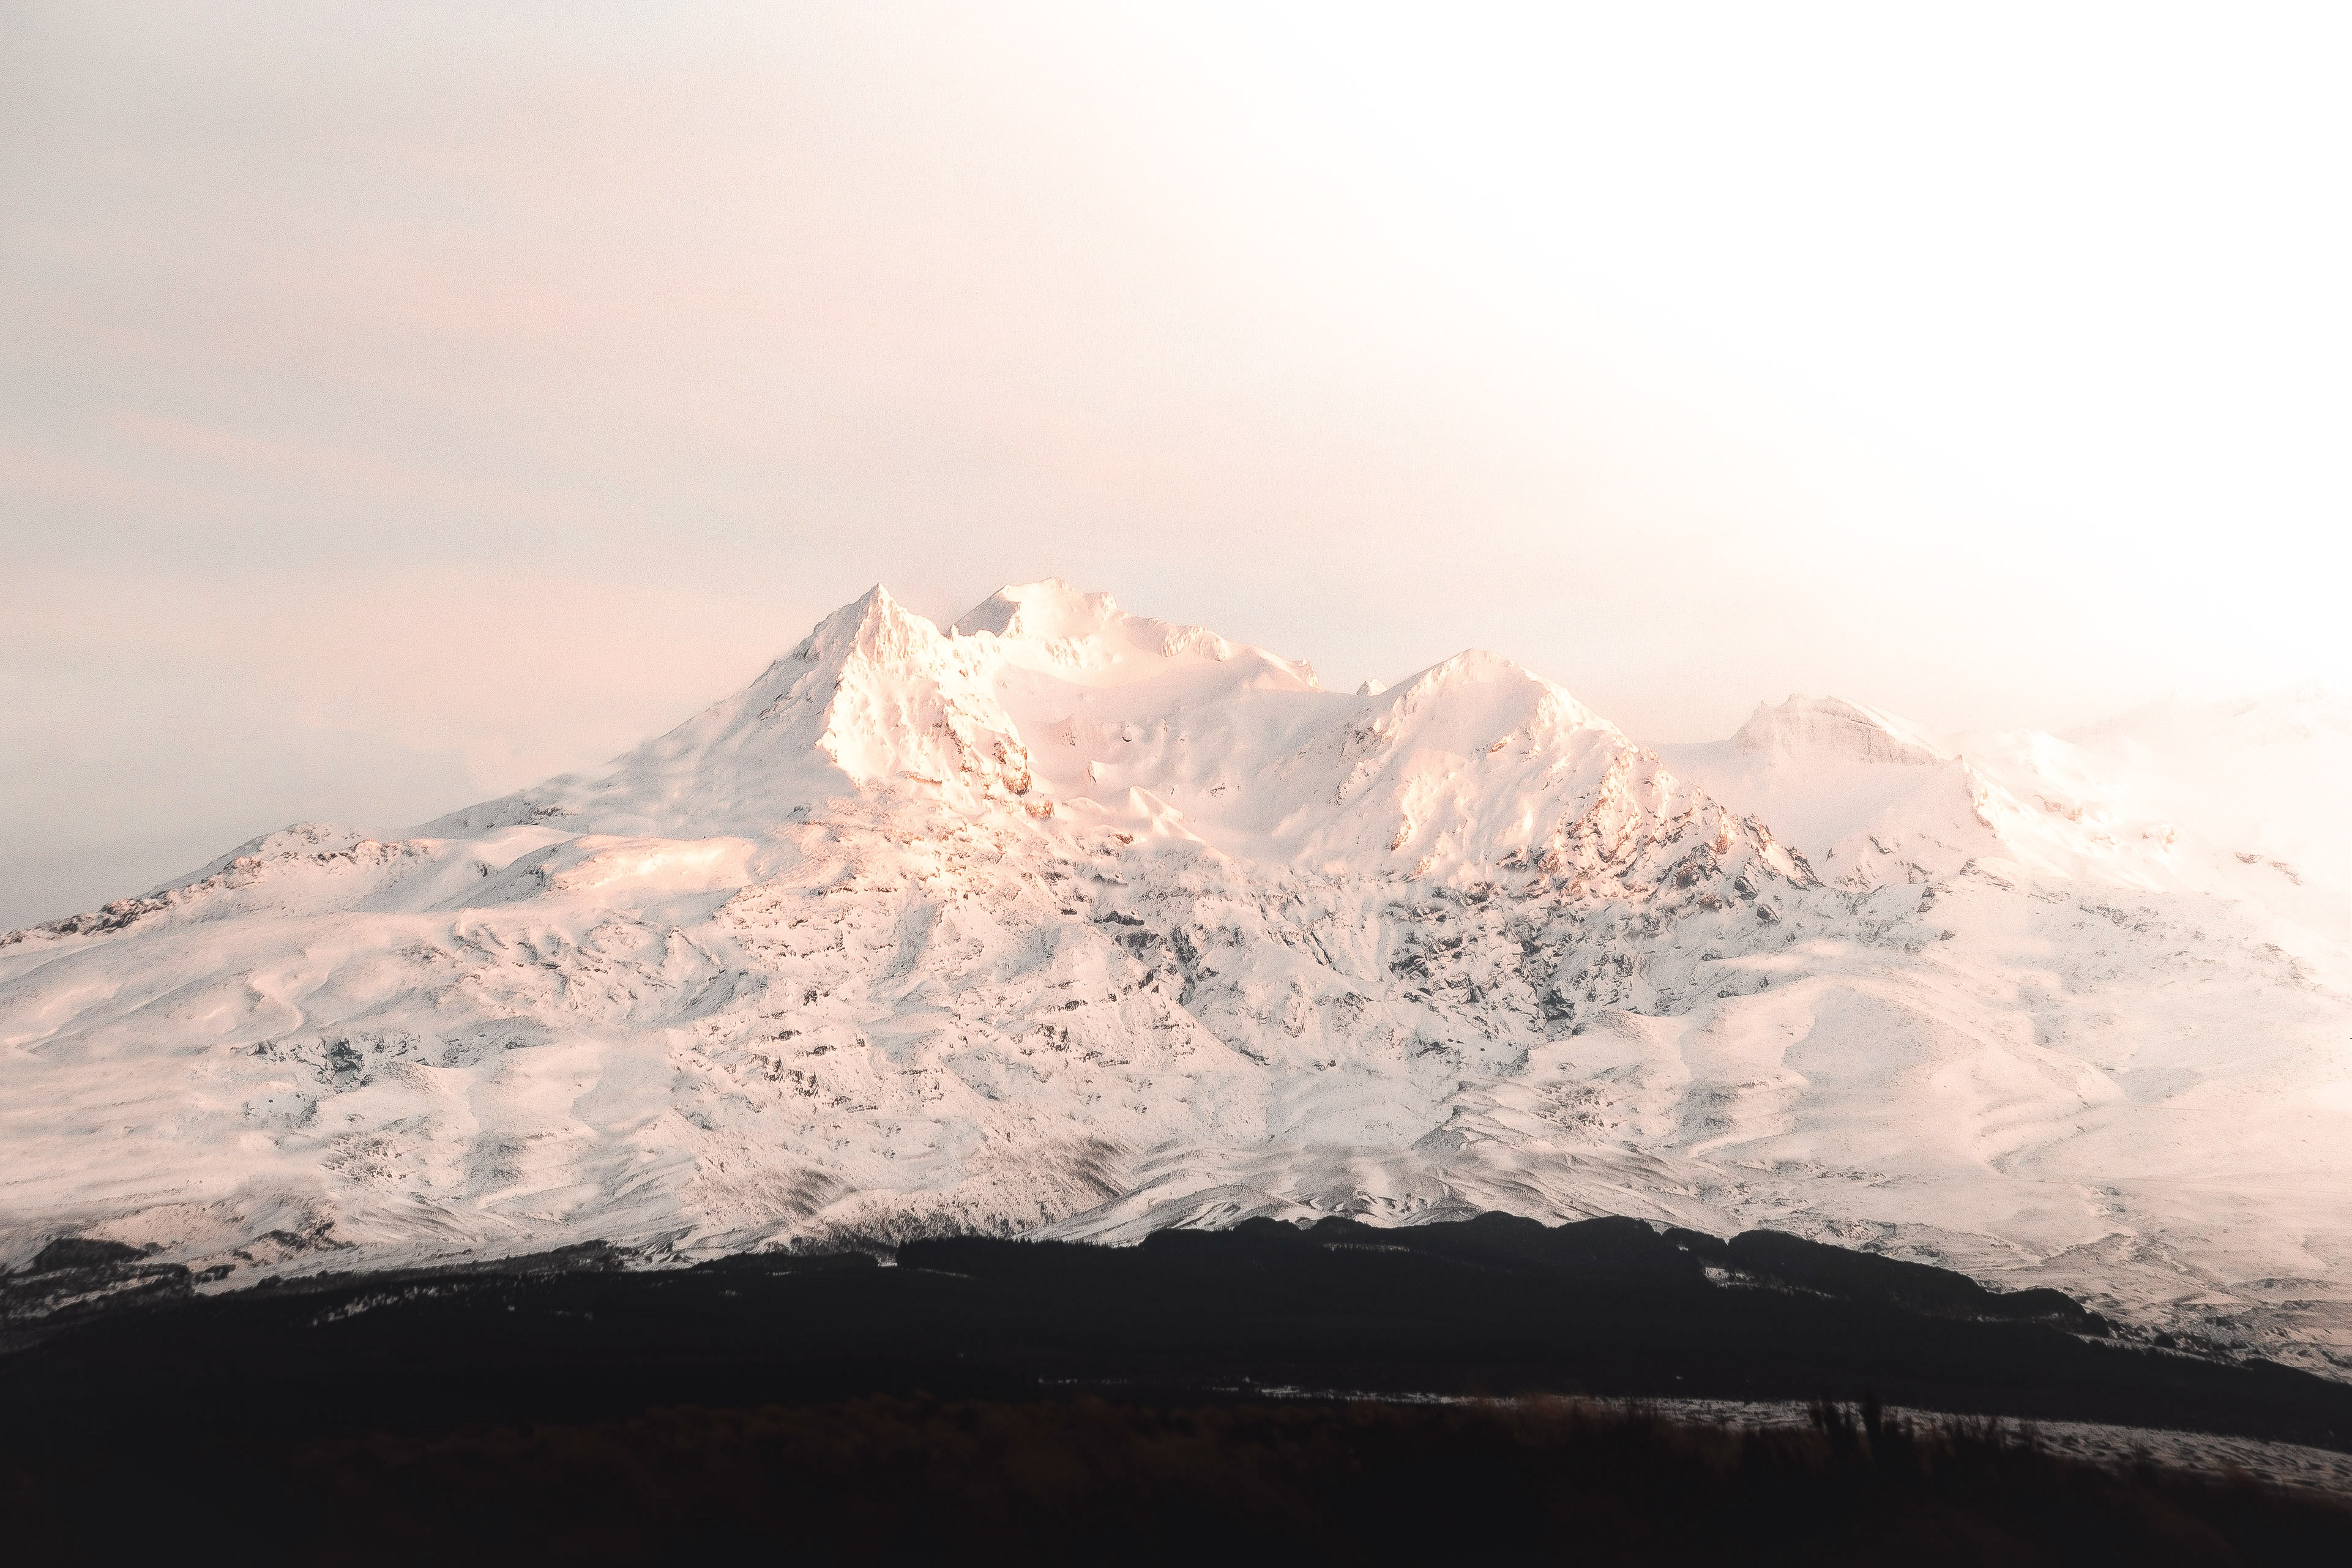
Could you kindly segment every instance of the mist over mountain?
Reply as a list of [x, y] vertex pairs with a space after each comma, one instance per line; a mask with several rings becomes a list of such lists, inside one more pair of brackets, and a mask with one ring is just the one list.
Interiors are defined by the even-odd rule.
[[966, 1231], [1129, 1241], [1165, 1228], [1339, 1215], [1392, 1226], [1499, 1211], [1549, 1219], [1620, 1214], [1719, 1235], [1766, 1226], [2071, 1293], [2116, 1318], [2339, 1370], [2352, 1365], [2352, 1058], [2341, 789], [2352, 742], [2345, 700], [2321, 690], [2137, 714], [2084, 733], [1937, 736], [1854, 700], [1790, 697], [1715, 744], [1645, 747], [1553, 682], [1496, 654], [1470, 649], [1386, 689], [1327, 691], [1310, 665], [1048, 581], [1006, 588], [944, 628], [876, 590], [833, 614], [748, 687], [591, 775], [565, 775], [388, 837], [297, 824], [134, 899], [0, 938], [0, 1266], [19, 1268], [62, 1237], [120, 1242], [221, 1287], [268, 1275], [509, 1255], [597, 1239], [650, 1263]]

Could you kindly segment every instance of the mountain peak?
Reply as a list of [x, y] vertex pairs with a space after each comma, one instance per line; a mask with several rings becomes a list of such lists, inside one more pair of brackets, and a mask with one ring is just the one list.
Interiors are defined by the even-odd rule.
[[1117, 619], [1126, 618], [1108, 592], [1084, 592], [1056, 576], [1027, 584], [1005, 585], [956, 621], [952, 629], [966, 636], [986, 631], [1001, 637], [1037, 640], [1087, 637], [1106, 630]]
[[1948, 760], [1948, 754], [1924, 731], [1887, 712], [1832, 696], [1816, 698], [1793, 693], [1777, 708], [1762, 702], [1732, 739], [1738, 752], [1836, 756], [1850, 761], [1924, 766]]
[[515, 799], [530, 810], [557, 809], [595, 832], [674, 836], [762, 833], [800, 808], [882, 784], [922, 784], [947, 799], [968, 802], [1021, 795], [1030, 787], [1027, 751], [992, 689], [991, 665], [971, 645], [951, 638], [877, 585], [822, 620], [802, 642], [742, 690], [620, 758], [612, 774], [595, 782], [557, 780]]
[[1499, 702], [1496, 716], [1530, 703], [1525, 721], [1545, 730], [1564, 732], [1590, 730], [1602, 731], [1620, 741], [1624, 739], [1618, 727], [1583, 704], [1569, 689], [1501, 654], [1476, 647], [1465, 650], [1424, 670], [1399, 688], [1382, 689], [1394, 710], [1404, 713], [1443, 696], [1454, 712], [1467, 714]]
[[805, 664], [838, 663], [858, 653], [889, 661], [933, 651], [931, 646], [943, 641], [936, 626], [928, 619], [905, 608], [878, 583], [866, 593], [824, 617], [786, 658]]
[[[1122, 611], [1109, 593], [1082, 591], [1058, 577], [1002, 588], [955, 622], [951, 631], [962, 637], [992, 637], [1010, 661], [1024, 668], [1049, 669], [1058, 675], [1096, 679], [1129, 675], [1163, 660], [1188, 658], [1224, 663], [1244, 650], [1206, 627], [1167, 622]], [[1276, 661], [1312, 686], [1312, 669], [1302, 662]]]

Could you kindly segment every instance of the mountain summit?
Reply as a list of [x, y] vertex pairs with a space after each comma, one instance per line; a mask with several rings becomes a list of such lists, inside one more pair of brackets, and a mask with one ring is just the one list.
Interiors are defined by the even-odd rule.
[[2352, 1228], [2337, 1202], [2352, 1142], [2341, 939], [2279, 916], [2277, 863], [2108, 805], [2088, 752], [2042, 735], [1953, 744], [1860, 703], [1791, 698], [1710, 747], [1644, 747], [1556, 684], [1496, 654], [1471, 649], [1387, 687], [1327, 691], [1309, 666], [1050, 580], [1003, 588], [943, 630], [877, 588], [828, 617], [746, 688], [593, 774], [561, 777], [387, 839], [312, 824], [265, 837], [160, 890], [0, 941], [0, 1264], [19, 1265], [61, 1236], [121, 1242], [218, 1278], [613, 1242], [645, 1261], [951, 1229], [1131, 1238], [1160, 1227], [1339, 1213], [1398, 1225], [1500, 1208], [1531, 1215], [1630, 1214], [1723, 1234], [1764, 1224], [2061, 1287], [2110, 1310], [2314, 1357], [2352, 1316]]
[[1635, 865], [1695, 828], [1713, 857], [1755, 858], [1767, 874], [1809, 883], [1812, 877], [1759, 826], [1725, 813], [1561, 688], [1493, 653], [1465, 651], [1391, 690], [1344, 697], [1324, 692], [1311, 668], [1193, 627], [1126, 614], [1109, 596], [1052, 580], [1002, 588], [943, 632], [877, 587], [832, 616], [743, 691], [625, 756], [601, 779], [563, 778], [430, 825], [425, 832], [552, 820], [600, 834], [758, 837], [837, 798], [927, 800], [957, 810], [1165, 827], [1255, 863], [1360, 866], [1417, 877], [1472, 875], [1487, 864], [1530, 864], [1594, 878], [1648, 874]]
[[1947, 759], [1935, 743], [1912, 725], [1882, 711], [1832, 697], [1818, 699], [1793, 694], [1777, 709], [1763, 703], [1732, 738], [1733, 748], [1741, 752], [1787, 756], [1811, 754], [1840, 757], [1861, 762], [1928, 765]]

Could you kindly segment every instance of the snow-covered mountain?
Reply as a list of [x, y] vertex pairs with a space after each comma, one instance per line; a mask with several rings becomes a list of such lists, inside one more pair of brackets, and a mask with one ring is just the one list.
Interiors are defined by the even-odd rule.
[[2146, 789], [2101, 792], [2114, 742], [2022, 735], [1949, 742], [1855, 703], [1791, 699], [1716, 746], [1645, 749], [1557, 686], [1496, 655], [1468, 651], [1385, 689], [1327, 692], [1309, 667], [1048, 582], [1004, 589], [944, 631], [877, 590], [835, 614], [746, 689], [591, 777], [562, 777], [384, 840], [308, 824], [269, 836], [168, 887], [0, 942], [0, 1262], [15, 1265], [62, 1233], [142, 1244], [222, 1278], [614, 1239], [652, 1258], [963, 1227], [1128, 1239], [1161, 1226], [1336, 1211], [1398, 1224], [1478, 1210], [1633, 1214], [1721, 1231], [1764, 1223], [2072, 1290], [2123, 1315], [2352, 1362], [2352, 1051], [2347, 1051], [2345, 931], [2280, 855], [2147, 813]]

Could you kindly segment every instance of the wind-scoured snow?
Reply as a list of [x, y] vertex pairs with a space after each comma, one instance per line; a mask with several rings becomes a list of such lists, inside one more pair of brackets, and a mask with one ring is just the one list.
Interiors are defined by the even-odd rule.
[[[2352, 1098], [2343, 899], [2288, 852], [2300, 805], [2253, 817], [2158, 809], [2229, 797], [2212, 765], [2164, 787], [2166, 749], [2229, 732], [2230, 715], [2174, 716], [2149, 735], [1938, 737], [1855, 702], [1792, 698], [1714, 746], [1644, 748], [1554, 684], [1496, 655], [1471, 650], [1387, 688], [1327, 692], [1308, 666], [1048, 582], [1005, 589], [944, 630], [877, 590], [832, 616], [746, 689], [614, 763], [449, 815], [391, 842], [310, 824], [269, 836], [149, 895], [0, 940], [0, 1264], [68, 1233], [121, 1239], [220, 1275], [524, 1251], [596, 1237], [660, 1258], [964, 1228], [1129, 1239], [1158, 1226], [1324, 1212], [1401, 1224], [1494, 1208], [1544, 1216], [1628, 1213], [1721, 1232], [1766, 1224], [2071, 1291], [2118, 1314], [2321, 1362], [2352, 1356]], [[2289, 766], [2244, 769], [2279, 798], [2335, 786], [2294, 769], [2338, 742], [2324, 708], [2287, 719]]]

